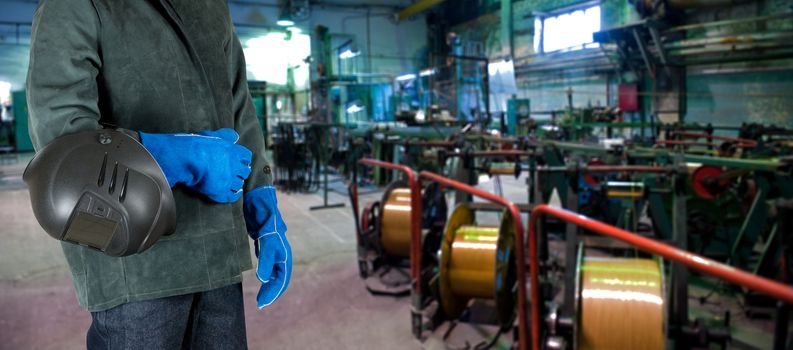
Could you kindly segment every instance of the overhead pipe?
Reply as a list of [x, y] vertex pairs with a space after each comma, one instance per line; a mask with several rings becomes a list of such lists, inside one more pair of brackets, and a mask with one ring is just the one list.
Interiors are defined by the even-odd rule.
[[451, 153], [443, 155], [448, 158], [457, 157], [463, 157], [470, 156], [480, 158], [505, 157], [513, 157], [532, 156], [536, 154], [536, 153], [532, 151], [516, 150], [488, 150], [484, 151], [460, 152]]
[[[662, 2], [669, 8], [676, 10], [681, 10], [714, 7], [725, 7], [755, 1], [757, 0], [666, 0]], [[643, 17], [648, 17], [656, 14], [657, 7], [656, 4], [657, 0], [629, 0], [634, 6], [638, 13]]]
[[572, 172], [593, 173], [616, 172], [632, 172], [655, 173], [664, 173], [672, 171], [673, 169], [667, 167], [634, 165], [623, 165], [611, 166], [605, 165], [603, 166], [597, 165], [591, 166], [575, 166], [537, 167], [537, 172]]
[[788, 40], [793, 37], [793, 33], [789, 32], [769, 32], [765, 33], [755, 33], [735, 35], [718, 36], [716, 37], [712, 36], [694, 39], [687, 39], [664, 43], [663, 47], [667, 49], [678, 49], [718, 44], [726, 44], [730, 45], [741, 44], [754, 44], [760, 42], [779, 40], [781, 39]]
[[719, 21], [715, 21], [683, 25], [671, 28], [664, 31], [664, 33], [679, 31], [685, 31], [695, 29], [700, 29], [712, 27], [724, 26], [747, 23], [764, 22], [792, 17], [793, 17], [793, 12], [787, 12], [765, 16], [759, 16], [747, 18], [733, 19]]
[[749, 139], [733, 137], [715, 135], [704, 133], [700, 133], [685, 131], [674, 131], [670, 134], [688, 138], [703, 138], [711, 140], [716, 140], [730, 142], [735, 142], [748, 145], [755, 146], [757, 145], [757, 141]]
[[655, 144], [657, 146], [662, 146], [660, 147], [667, 146], [695, 146], [712, 147], [716, 147], [719, 145], [709, 142], [689, 141], [675, 140], [657, 140]]

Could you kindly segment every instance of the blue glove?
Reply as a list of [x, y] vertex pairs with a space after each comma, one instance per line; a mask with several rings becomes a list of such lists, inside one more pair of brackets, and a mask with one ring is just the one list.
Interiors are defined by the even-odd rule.
[[186, 133], [170, 134], [154, 134], [139, 132], [141, 142], [157, 161], [164, 173], [171, 187], [181, 183], [203, 194], [213, 201], [222, 203], [235, 202], [242, 196], [242, 188], [245, 180], [251, 173], [250, 165], [252, 154], [246, 147], [235, 144], [240, 137], [233, 129], [226, 128], [215, 131], [202, 131], [197, 134]]
[[276, 191], [273, 186], [263, 186], [245, 193], [243, 202], [244, 214], [247, 228], [250, 235], [255, 240], [256, 254], [258, 258], [257, 277], [262, 283], [257, 296], [257, 305], [259, 309], [269, 305], [284, 293], [288, 286], [292, 270], [292, 258], [291, 247], [285, 235], [287, 228], [277, 207]]

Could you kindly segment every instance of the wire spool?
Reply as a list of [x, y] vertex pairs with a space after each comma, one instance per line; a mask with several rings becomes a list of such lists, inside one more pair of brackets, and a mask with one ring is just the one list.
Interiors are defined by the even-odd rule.
[[[591, 173], [585, 173], [583, 176], [583, 180], [589, 185], [594, 187], [600, 185], [601, 181], [607, 177], [603, 175], [599, 175]], [[591, 159], [587, 164], [587, 166], [603, 166], [607, 165], [605, 162], [599, 159]]]
[[713, 199], [718, 198], [729, 190], [730, 180], [722, 177], [725, 172], [722, 168], [718, 167], [705, 165], [697, 168], [691, 173], [691, 183], [694, 193], [701, 198], [708, 199]]
[[411, 227], [411, 191], [403, 181], [397, 181], [390, 184], [383, 195], [380, 224], [380, 239], [382, 247], [386, 254], [390, 256], [406, 258], [410, 257]]
[[500, 226], [496, 227], [475, 225], [473, 210], [464, 203], [457, 206], [448, 220], [441, 249], [440, 280], [440, 301], [445, 315], [450, 319], [459, 318], [472, 298], [490, 299], [495, 300], [498, 320], [502, 326], [512, 323], [515, 307], [515, 292], [516, 276], [514, 258], [514, 227], [512, 216], [504, 210]]
[[493, 162], [488, 169], [489, 175], [515, 175], [516, 177], [520, 175], [520, 164], [516, 162]]
[[662, 264], [659, 260], [636, 258], [613, 258], [579, 257], [578, 268], [578, 307], [579, 313], [576, 336], [577, 349], [632, 349], [661, 350], [665, 349], [666, 332], [665, 305], [662, 268]]
[[606, 197], [614, 199], [633, 199], [642, 198], [644, 195], [644, 183], [639, 182], [608, 181], [605, 186], [606, 192]]

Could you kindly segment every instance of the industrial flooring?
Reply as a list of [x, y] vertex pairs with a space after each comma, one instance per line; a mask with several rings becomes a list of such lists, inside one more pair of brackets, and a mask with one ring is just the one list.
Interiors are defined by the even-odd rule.
[[[248, 342], [251, 349], [395, 349], [416, 348], [420, 346], [409, 331], [409, 309], [406, 299], [378, 298], [369, 295], [358, 277], [352, 216], [349, 204], [344, 207], [310, 212], [307, 207], [320, 204], [322, 199], [318, 194], [281, 194], [279, 198], [282, 214], [289, 227], [289, 235], [295, 259], [292, 280], [288, 290], [279, 301], [260, 311], [254, 306], [258, 283], [252, 271], [244, 273], [244, 286]], [[58, 242], [49, 238], [37, 224], [30, 209], [28, 194], [20, 178], [28, 157], [20, 156], [18, 161], [6, 159], [0, 171], [0, 287], [0, 349], [85, 349], [85, 333], [90, 323], [90, 315], [78, 306], [65, 260]], [[331, 194], [332, 201], [348, 202], [347, 198]]]
[[[423, 343], [414, 339], [410, 331], [409, 298], [378, 297], [368, 293], [358, 275], [352, 213], [346, 196], [332, 191], [328, 199], [332, 203], [345, 203], [345, 207], [311, 211], [309, 207], [322, 204], [322, 193], [304, 194], [279, 194], [280, 209], [289, 229], [288, 236], [293, 247], [294, 263], [293, 277], [288, 290], [275, 304], [258, 311], [254, 304], [258, 283], [251, 270], [244, 274], [245, 309], [248, 341], [250, 349], [445, 349], [438, 333]], [[28, 194], [21, 180], [21, 175], [30, 155], [0, 158], [0, 295], [0, 349], [85, 349], [85, 334], [90, 322], [90, 315], [78, 306], [60, 244], [47, 236], [35, 221], [30, 207]], [[504, 177], [502, 186], [507, 197], [517, 202], [525, 202], [526, 194], [522, 179], [515, 180]], [[469, 328], [461, 340], [454, 340], [457, 346], [469, 340], [473, 345], [488, 329]], [[479, 186], [493, 191], [493, 181], [485, 181]], [[362, 195], [362, 202], [369, 198], [377, 198], [379, 194]], [[333, 186], [338, 190], [344, 189], [339, 182]], [[763, 335], [749, 334], [750, 339]]]

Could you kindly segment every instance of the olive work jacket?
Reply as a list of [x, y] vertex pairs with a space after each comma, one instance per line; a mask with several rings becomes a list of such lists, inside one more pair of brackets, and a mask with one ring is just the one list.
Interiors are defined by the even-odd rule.
[[[251, 101], [246, 78], [246, 66], [241, 45], [233, 27], [226, 0], [41, 0], [33, 19], [29, 72], [27, 81], [30, 134], [37, 150], [60, 135], [111, 125], [137, 137], [137, 132], [170, 133], [233, 128], [241, 135], [238, 143], [253, 151], [252, 172], [244, 187], [245, 191], [271, 183], [270, 168], [264, 154], [264, 138]], [[101, 311], [124, 303], [209, 290], [241, 281], [241, 272], [253, 268], [241, 200], [231, 204], [217, 204], [188, 189], [177, 186], [173, 189], [177, 210], [176, 232], [161, 239], [143, 253], [121, 258], [107, 256], [100, 252], [63, 242], [63, 249], [71, 271], [79, 305], [90, 311]]]

